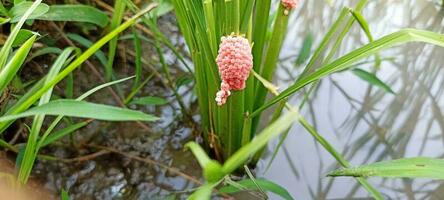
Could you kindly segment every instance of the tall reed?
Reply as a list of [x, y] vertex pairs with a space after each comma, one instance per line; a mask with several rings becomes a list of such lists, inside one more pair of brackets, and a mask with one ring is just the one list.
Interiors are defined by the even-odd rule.
[[[277, 16], [272, 27], [267, 26], [270, 18], [271, 1], [262, 1], [248, 0], [244, 1], [238, 0], [227, 1], [223, 0], [193, 0], [187, 1], [173, 0], [178, 23], [190, 50], [194, 66], [198, 100], [204, 132], [203, 136], [208, 146], [212, 148], [216, 158], [222, 161], [229, 157], [243, 145], [249, 142], [254, 135], [260, 116], [252, 118], [248, 115], [265, 102], [267, 90], [250, 75], [246, 82], [245, 89], [231, 92], [225, 105], [219, 106], [215, 100], [216, 94], [220, 87], [222, 81], [218, 71], [218, 66], [215, 60], [218, 54], [222, 37], [231, 35], [246, 38], [253, 47], [252, 51], [253, 59], [253, 69], [268, 80], [271, 80], [286, 31], [290, 8], [285, 7], [283, 3], [278, 2]], [[271, 39], [267, 39], [267, 31], [272, 31]]]
[[[278, 1], [279, 6], [274, 13], [276, 17], [272, 19], [272, 1], [236, 0], [227, 1], [221, 0], [173, 0], [174, 5], [179, 25], [190, 51], [194, 65], [198, 100], [200, 108], [206, 144], [213, 150], [215, 159], [226, 162], [221, 164], [215, 160], [210, 159], [197, 144], [192, 143], [188, 145], [196, 156], [203, 169], [207, 183], [192, 195], [191, 199], [209, 198], [211, 194], [211, 189], [223, 182], [227, 184], [226, 177], [237, 168], [251, 160], [252, 155], [258, 152], [270, 140], [283, 132], [287, 132], [293, 120], [297, 120], [344, 168], [350, 168], [349, 164], [340, 153], [299, 114], [298, 107], [294, 107], [286, 103], [286, 99], [309, 84], [315, 84], [324, 77], [350, 68], [357, 61], [375, 55], [378, 64], [380, 60], [377, 52], [391, 47], [409, 42], [424, 42], [440, 46], [444, 46], [443, 34], [413, 29], [405, 29], [374, 40], [361, 11], [368, 0], [360, 0], [355, 9], [344, 8], [340, 14], [338, 19], [324, 38], [301, 75], [295, 81], [293, 85], [280, 92], [276, 88], [271, 82], [287, 27], [288, 23], [288, 15], [290, 11], [287, 0]], [[218, 57], [218, 51], [221, 38], [228, 35], [242, 36], [247, 38], [253, 45], [252, 53], [253, 57], [253, 70], [248, 79], [244, 90], [233, 92], [224, 105], [218, 106], [214, 100], [215, 95], [219, 85], [222, 81], [218, 73], [218, 67], [214, 60]], [[353, 24], [356, 20], [369, 38], [369, 43], [334, 60], [332, 58]], [[269, 126], [256, 136], [257, 129], [260, 122], [261, 112], [280, 102]], [[364, 176], [356, 179], [369, 193], [374, 199], [383, 199], [381, 193], [368, 183]], [[290, 109], [289, 114], [280, 117], [281, 111], [285, 108]], [[266, 95], [270, 92], [276, 95], [266, 102]], [[226, 92], [216, 98], [227, 97]], [[314, 65], [315, 61], [320, 61], [319, 67]], [[323, 57], [321, 52], [326, 52], [327, 56]], [[332, 47], [328, 49], [329, 43], [333, 43]], [[272, 26], [267, 25], [270, 20]], [[267, 36], [268, 31], [271, 35]]]

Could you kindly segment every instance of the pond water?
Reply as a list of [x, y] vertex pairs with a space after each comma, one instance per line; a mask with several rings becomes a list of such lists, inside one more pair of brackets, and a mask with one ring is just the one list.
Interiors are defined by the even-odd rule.
[[[354, 165], [361, 165], [383, 160], [420, 156], [439, 158], [444, 157], [444, 108], [443, 87], [444, 48], [418, 43], [412, 43], [381, 52], [380, 56], [384, 59], [376, 75], [394, 90], [395, 95], [385, 92], [381, 89], [373, 87], [350, 72], [337, 73], [322, 80], [312, 98], [303, 111], [305, 116], [329, 142]], [[295, 125], [269, 170], [264, 170], [271, 156], [261, 161], [259, 168], [263, 176], [280, 184], [289, 190], [296, 199], [348, 199], [368, 196], [367, 192], [352, 178], [329, 178], [325, 175], [337, 167], [336, 162], [301, 126]], [[362, 12], [368, 22], [375, 39], [403, 28], [418, 28], [443, 33], [444, 23], [444, 10], [439, 7], [437, 2], [422, 0], [403, 1], [399, 0], [370, 1]], [[294, 58], [298, 53], [304, 40], [311, 32], [315, 40], [315, 48], [334, 21], [343, 5], [353, 7], [357, 1], [334, 1], [334, 6], [330, 6], [323, 0], [303, 1], [291, 21], [291, 28], [281, 56], [290, 60], [281, 62], [281, 70], [278, 74], [277, 84], [283, 88], [292, 83], [299, 73], [294, 66]], [[444, 199], [444, 182], [425, 179], [393, 179], [371, 178], [368, 181], [384, 194], [387, 199]], [[367, 43], [367, 38], [356, 22], [350, 33], [345, 38], [343, 44], [339, 49], [336, 58]], [[374, 69], [374, 62], [369, 62], [356, 67], [370, 71]], [[293, 105], [298, 105], [301, 99], [296, 97], [291, 101]], [[368, 60], [373, 61], [373, 57]]]
[[[406, 157], [425, 156], [440, 158], [444, 156], [444, 116], [443, 84], [444, 48], [418, 43], [413, 43], [390, 49], [379, 54], [384, 59], [376, 75], [395, 90], [395, 95], [373, 87], [350, 72], [337, 73], [322, 80], [312, 98], [302, 111], [304, 115], [328, 141], [354, 165]], [[45, 182], [45, 186], [57, 193], [64, 187], [74, 199], [165, 199], [171, 197], [185, 197], [184, 193], [197, 186], [195, 182], [200, 180], [200, 169], [190, 153], [183, 151], [183, 144], [191, 138], [193, 127], [179, 122], [176, 115], [179, 110], [172, 94], [162, 88], [158, 82], [150, 83], [143, 95], [168, 96], [172, 104], [153, 108], [137, 108], [162, 117], [163, 122], [150, 125], [151, 131], [143, 130], [134, 123], [114, 123], [92, 122], [86, 131], [74, 136], [74, 143], [90, 142], [113, 148], [120, 153], [109, 153], [79, 162], [64, 162], [40, 161], [35, 168], [35, 175]], [[368, 197], [367, 192], [361, 188], [353, 178], [326, 178], [326, 174], [337, 167], [336, 162], [303, 128], [295, 124], [269, 170], [264, 169], [270, 159], [270, 152], [259, 162], [256, 174], [278, 183], [287, 189], [295, 199], [344, 199]], [[315, 48], [335, 19], [343, 6], [353, 7], [357, 1], [335, 0], [331, 7], [325, 0], [301, 0], [300, 7], [291, 15], [290, 28], [281, 56], [282, 60], [274, 83], [284, 88], [293, 82], [301, 71], [303, 66], [293, 66], [305, 38], [312, 33]], [[369, 2], [362, 14], [367, 19], [374, 38], [408, 27], [443, 32], [444, 22], [444, 10], [440, 9], [437, 2], [425, 0], [383, 0]], [[389, 199], [444, 199], [444, 186], [442, 182], [423, 179], [390, 179], [372, 178], [368, 180]], [[356, 23], [338, 51], [337, 57], [365, 44], [369, 41]], [[101, 149], [84, 148], [74, 151], [70, 147], [69, 138], [43, 152], [60, 157], [73, 157], [93, 153]], [[184, 46], [174, 24], [165, 25], [173, 41]], [[356, 66], [369, 71], [374, 69], [373, 62]], [[187, 102], [193, 102], [189, 89], [181, 88], [188, 93], [184, 96]], [[103, 101], [109, 94], [105, 93], [94, 96], [99, 101]], [[290, 103], [297, 106], [301, 99], [296, 95]], [[166, 16], [165, 24], [175, 20]], [[180, 70], [176, 71], [172, 68], [174, 76], [180, 75]], [[175, 64], [177, 60], [171, 59], [168, 64]], [[199, 119], [196, 111], [192, 117]], [[186, 173], [178, 175], [177, 170]], [[270, 151], [276, 145], [270, 145]], [[276, 195], [271, 199], [279, 199]]]

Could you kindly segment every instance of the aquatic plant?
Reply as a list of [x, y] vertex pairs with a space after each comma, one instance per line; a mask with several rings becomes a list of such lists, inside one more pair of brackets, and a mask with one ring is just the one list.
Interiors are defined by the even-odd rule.
[[[195, 91], [199, 106], [203, 143], [190, 142], [185, 146], [190, 149], [203, 169], [203, 176], [206, 181], [188, 198], [193, 199], [209, 199], [213, 192], [224, 195], [244, 190], [259, 190], [262, 196], [267, 192], [272, 192], [285, 199], [293, 199], [284, 188], [268, 180], [254, 177], [250, 170], [256, 164], [268, 142], [281, 136], [268, 167], [296, 121], [335, 159], [341, 168], [330, 173], [329, 177], [352, 176], [374, 199], [383, 199], [381, 193], [367, 182], [366, 178], [375, 176], [384, 177], [421, 177], [443, 179], [444, 162], [429, 158], [407, 158], [353, 167], [338, 150], [316, 130], [300, 112], [321, 79], [333, 73], [339, 73], [353, 68], [353, 73], [372, 85], [394, 94], [392, 89], [374, 74], [354, 67], [355, 62], [373, 56], [376, 67], [380, 65], [379, 51], [409, 42], [424, 42], [444, 47], [444, 35], [416, 29], [406, 29], [375, 39], [361, 12], [368, 0], [359, 0], [354, 8], [342, 8], [337, 19], [313, 53], [308, 49], [298, 62], [301, 66], [309, 59], [302, 72], [290, 87], [279, 89], [273, 82], [279, 56], [287, 31], [288, 21], [292, 12], [297, 12], [298, 0], [259, 1], [251, 0], [172, 0], [178, 23], [189, 50], [193, 64], [192, 69], [185, 58], [160, 30], [157, 24], [157, 13], [144, 14], [154, 8], [155, 3], [141, 10], [130, 0], [114, 2], [112, 18], [103, 12], [88, 5], [47, 5], [38, 0], [34, 2], [18, 0], [6, 7], [0, 4], [0, 23], [10, 23], [12, 28], [0, 51], [0, 133], [5, 133], [18, 118], [33, 117], [26, 143], [12, 145], [0, 138], [0, 146], [17, 153], [18, 180], [23, 184], [28, 181], [34, 162], [39, 156], [45, 159], [56, 159], [39, 155], [39, 150], [74, 131], [84, 127], [94, 119], [112, 121], [154, 121], [158, 118], [148, 114], [126, 108], [127, 104], [148, 104], [160, 100], [151, 98], [132, 99], [148, 82], [152, 76], [157, 76], [163, 85], [172, 92], [185, 119], [193, 119], [178, 90], [179, 81], [173, 78], [162, 49], [163, 45], [172, 52], [189, 72], [195, 83]], [[26, 24], [32, 24], [34, 20], [59, 21], [71, 21], [91, 24], [108, 29], [95, 43], [80, 35], [72, 33], [65, 34], [54, 25], [55, 30], [61, 32], [69, 46], [64, 49], [49, 47], [41, 50], [38, 55], [54, 54], [58, 55], [43, 78], [24, 84], [17, 74], [24, 64], [35, 55], [29, 55], [40, 36], [36, 33], [22, 28]], [[102, 83], [76, 98], [73, 92], [73, 72], [94, 55], [103, 67], [104, 74], [102, 79], [110, 82]], [[135, 76], [117, 80], [114, 71], [114, 63], [118, 48], [119, 34], [131, 26], [134, 26], [131, 34], [124, 38], [133, 40], [134, 52]], [[83, 101], [90, 95], [104, 88], [120, 83], [135, 78], [130, 94], [117, 107]], [[146, 80], [142, 80], [142, 40], [148, 40], [137, 32], [135, 25], [139, 19], [143, 30], [153, 37], [149, 39], [158, 56], [160, 73], [155, 70]], [[354, 23], [358, 25], [370, 42], [335, 59], [338, 48]], [[296, 93], [304, 95], [299, 106], [290, 105], [286, 100]], [[66, 117], [89, 118], [74, 124], [69, 118], [65, 128], [58, 129], [58, 124]], [[18, 88], [23, 92], [15, 98], [3, 98], [10, 88]], [[63, 88], [66, 98], [52, 93], [56, 85]], [[88, 49], [84, 53], [74, 46], [72, 40]], [[270, 116], [263, 115], [264, 110], [275, 107], [274, 113]], [[233, 181], [232, 174], [242, 175], [243, 180]], [[130, 18], [124, 14], [127, 9], [137, 14]], [[107, 57], [99, 48], [108, 44]], [[66, 79], [66, 85], [58, 84]], [[49, 115], [57, 117], [50, 121]], [[64, 200], [68, 195], [63, 191]]]
[[[385, 36], [375, 40], [372, 35], [364, 18], [360, 12], [368, 1], [364, 0], [359, 1], [355, 9], [344, 8], [338, 18], [313, 54], [303, 72], [291, 86], [279, 92], [276, 87], [271, 83], [287, 28], [289, 12], [297, 5], [296, 1], [278, 1], [278, 10], [272, 10], [272, 1], [208, 0], [203, 1], [195, 0], [173, 0], [178, 22], [190, 51], [194, 65], [196, 81], [197, 94], [202, 118], [203, 136], [206, 146], [211, 149], [210, 154], [215, 160], [209, 158], [195, 142], [188, 145], [196, 156], [204, 171], [204, 176], [209, 182], [193, 194], [192, 198], [209, 198], [212, 188], [223, 182], [225, 177], [243, 165], [255, 162], [260, 155], [261, 149], [267, 142], [281, 133], [288, 133], [291, 123], [296, 119], [345, 169], [351, 166], [339, 152], [300, 115], [297, 108], [286, 103], [286, 99], [306, 86], [317, 83], [323, 77], [351, 68], [352, 64], [359, 60], [376, 54], [376, 61], [380, 62], [377, 52], [405, 43], [417, 41], [429, 43], [440, 46], [444, 46], [443, 34], [413, 29], [405, 29]], [[253, 46], [253, 69], [244, 89], [240, 91], [227, 92], [228, 87], [218, 75], [215, 60], [221, 43], [219, 39], [232, 33], [245, 36]], [[334, 60], [331, 60], [338, 47], [354, 22], [358, 22], [362, 29], [369, 39], [369, 43]], [[361, 70], [355, 73], [363, 79], [390, 92], [389, 87], [370, 73]], [[360, 184], [376, 199], [382, 199], [382, 195], [366, 181], [365, 175], [356, 177]], [[261, 118], [262, 111], [278, 104], [275, 114], [271, 118]], [[272, 128], [273, 134], [268, 128], [257, 134], [259, 124], [269, 124]], [[212, 101], [221, 81], [222, 85], [216, 97], [218, 105]], [[350, 174], [346, 169], [331, 175]], [[267, 92], [276, 95], [266, 102]], [[290, 110], [289, 114], [281, 116], [282, 111], [286, 108]], [[328, 43], [333, 43], [333, 48], [327, 50]], [[327, 51], [326, 57], [322, 59], [321, 52]], [[321, 65], [315, 67], [315, 61], [320, 61]], [[340, 36], [335, 40], [335, 34]], [[344, 27], [339, 26], [345, 23]], [[309, 91], [306, 96], [310, 95]]]

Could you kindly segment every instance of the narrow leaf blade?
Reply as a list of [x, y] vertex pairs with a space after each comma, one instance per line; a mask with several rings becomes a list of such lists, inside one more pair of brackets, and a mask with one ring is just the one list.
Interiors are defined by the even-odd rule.
[[24, 117], [42, 114], [47, 115], [61, 115], [74, 117], [87, 118], [91, 118], [100, 120], [115, 121], [154, 121], [158, 119], [157, 117], [137, 111], [116, 107], [100, 104], [91, 103], [82, 101], [70, 100], [56, 100], [40, 106], [34, 107], [22, 113], [16, 115], [12, 115], [1, 117], [0, 121], [7, 121]]
[[[264, 179], [260, 178], [255, 180], [256, 184], [250, 179], [242, 180], [238, 182], [237, 183], [241, 185], [247, 189], [253, 189], [251, 190], [257, 189], [256, 183], [257, 184], [263, 189], [278, 195], [284, 199], [287, 200], [293, 200], [293, 198], [287, 190], [281, 186], [271, 181]], [[241, 190], [240, 189], [230, 185], [228, 186], [223, 187], [217, 191], [221, 193], [229, 194], [238, 192]]]
[[386, 84], [377, 77], [376, 75], [361, 69], [357, 68], [352, 70], [353, 74], [357, 76], [361, 79], [369, 83], [370, 84], [380, 88], [389, 93], [395, 94], [395, 93], [391, 88], [391, 87]]
[[327, 176], [343, 176], [366, 177], [375, 177], [408, 178], [421, 178], [440, 179], [440, 180], [444, 179], [444, 159], [437, 159], [422, 157], [414, 157], [388, 161], [378, 162], [371, 164], [357, 167], [341, 169], [332, 172]]

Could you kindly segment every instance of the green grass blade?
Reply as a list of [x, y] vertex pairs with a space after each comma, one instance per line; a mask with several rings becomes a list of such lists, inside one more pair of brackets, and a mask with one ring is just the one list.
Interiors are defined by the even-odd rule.
[[254, 22], [253, 38], [254, 44], [252, 48], [253, 54], [254, 71], [260, 72], [261, 70], [262, 57], [263, 55], [265, 44], [265, 40], [267, 32], [270, 8], [271, 6], [271, 0], [267, 0], [260, 3], [256, 3], [256, 12]]
[[[240, 32], [244, 34], [248, 31], [250, 24], [250, 20], [253, 14], [254, 4], [255, 6], [255, 0], [246, 0], [244, 8], [241, 12], [242, 13], [240, 29]], [[262, 1], [261, 3], [263, 3]]]
[[148, 97], [135, 98], [132, 102], [131, 100], [130, 104], [147, 105], [163, 105], [168, 103], [169, 102], [165, 99], [160, 97], [150, 96], [146, 96]]
[[61, 191], [61, 200], [71, 200], [71, 198], [69, 196], [68, 192], [63, 189]]
[[346, 8], [343, 8], [340, 13], [338, 17], [333, 24], [322, 40], [319, 45], [314, 52], [312, 57], [310, 58], [309, 62], [300, 76], [301, 77], [303, 77], [311, 71], [315, 66], [315, 64], [318, 59], [321, 55], [321, 54], [327, 47], [330, 42], [334, 37], [337, 31], [340, 27], [340, 26], [346, 18], [347, 16], [347, 12], [348, 12]]
[[197, 189], [197, 191], [193, 193], [193, 194], [188, 197], [188, 200], [209, 200], [211, 199], [211, 195], [213, 187], [213, 186], [209, 184], [205, 184]]
[[[137, 19], [157, 6], [157, 4], [150, 4], [148, 7], [137, 14], [114, 30], [103, 37], [88, 49], [69, 65], [53, 79], [47, 84], [42, 84], [40, 88], [38, 87], [33, 88], [33, 93], [26, 95], [27, 99], [21, 98], [12, 108], [8, 110], [7, 115], [13, 115], [22, 112], [31, 106], [35, 102], [50, 88], [54, 86], [62, 80], [90, 57], [105, 44], [119, 33], [123, 31], [135, 23]], [[13, 121], [8, 121], [6, 122], [0, 122], [0, 133], [4, 131]]]
[[3, 68], [6, 63], [6, 62], [8, 58], [10, 50], [11, 52], [11, 47], [16, 38], [16, 37], [26, 20], [33, 12], [41, 2], [41, 0], [36, 0], [33, 4], [25, 13], [20, 20], [15, 26], [8, 37], [0, 51], [0, 70]]
[[196, 158], [199, 163], [199, 164], [201, 167], [205, 167], [211, 160], [202, 148], [201, 146], [194, 142], [189, 142], [184, 146], [190, 149]]
[[102, 11], [98, 9], [91, 6], [78, 4], [66, 4], [62, 5], [51, 5], [49, 11], [44, 14], [39, 16], [35, 18], [41, 20], [58, 21], [84, 22], [95, 24], [103, 28], [107, 25], [108, 21], [108, 16]]
[[30, 60], [31, 60], [39, 56], [42, 56], [48, 54], [58, 54], [62, 53], [62, 50], [60, 48], [54, 47], [46, 47], [41, 49], [40, 49], [33, 52], [30, 57], [27, 58]]
[[37, 36], [35, 35], [34, 35], [23, 44], [12, 57], [7, 64], [0, 72], [0, 95], [3, 91], [13, 79], [16, 75], [16, 74], [19, 70], [26, 59], [27, 56], [32, 47]]
[[39, 145], [39, 148], [46, 146], [53, 143], [54, 142], [75, 131], [79, 129], [84, 127], [90, 123], [86, 121], [83, 122], [81, 122], [74, 124], [73, 124], [65, 128], [59, 130], [49, 135], [46, 139], [42, 137], [42, 141], [43, 141], [41, 145]]
[[134, 76], [129, 77], [125, 78], [110, 82], [102, 84], [86, 92], [77, 98], [75, 99], [79, 101], [80, 101], [91, 95], [99, 90], [100, 90], [106, 87], [120, 83], [128, 80], [134, 78]]
[[[80, 35], [72, 33], [67, 33], [66, 35], [69, 39], [74, 41], [85, 47], [90, 48], [94, 43], [86, 38]], [[108, 60], [105, 55], [103, 51], [99, 50], [94, 54], [99, 61], [105, 68], [105, 70], [107, 70], [107, 66]]]
[[190, 142], [186, 144], [186, 147], [190, 149], [196, 158], [203, 170], [203, 175], [205, 178], [209, 183], [213, 183], [221, 180], [224, 176], [225, 175], [222, 170], [222, 167], [217, 161], [210, 159], [201, 146], [194, 142]]
[[[272, 35], [270, 40], [269, 45], [266, 51], [265, 58], [261, 71], [257, 71], [262, 77], [269, 81], [273, 79], [274, 72], [276, 68], [279, 57], [280, 52], [286, 33], [289, 18], [288, 14], [285, 14], [286, 10], [282, 4], [280, 4], [277, 13], [276, 19], [274, 23]], [[256, 109], [260, 107], [264, 104], [268, 90], [261, 84], [257, 84], [256, 87], [254, 109]], [[253, 130], [252, 134], [254, 134], [257, 126], [258, 126], [260, 119], [260, 115], [253, 117]]]
[[[285, 107], [289, 110], [295, 113], [297, 119], [302, 126], [310, 133], [312, 137], [316, 139], [316, 141], [322, 145], [324, 149], [330, 153], [343, 167], [350, 167], [350, 165], [346, 159], [327, 141], [323, 136], [318, 133], [314, 127], [310, 125], [306, 119], [300, 114], [298, 109], [285, 102]], [[383, 199], [381, 194], [374, 187], [370, 185], [366, 179], [359, 177], [357, 179], [362, 186], [376, 199]], [[259, 79], [261, 83], [275, 95], [279, 95], [279, 93], [275, 90], [275, 86], [268, 82], [264, 79], [259, 76], [255, 73], [255, 77]], [[286, 133], [288, 133], [288, 129], [292, 126], [291, 125], [287, 127]], [[283, 135], [284, 138], [287, 135]]]
[[134, 83], [132, 89], [133, 90], [137, 88], [140, 84], [142, 77], [142, 52], [141, 41], [137, 32], [134, 26], [132, 31], [133, 33], [133, 41], [135, 52], [135, 78]]
[[428, 31], [413, 29], [405, 29], [385, 36], [351, 52], [324, 66], [306, 77], [301, 79], [278, 95], [267, 102], [259, 108], [255, 110], [252, 116], [259, 114], [262, 111], [296, 92], [306, 85], [322, 78], [330, 74], [347, 69], [355, 62], [361, 59], [372, 55], [382, 50], [386, 49], [409, 42], [423, 42], [444, 47], [444, 35]]
[[242, 147], [237, 151], [224, 163], [223, 168], [224, 173], [228, 174], [232, 172], [244, 164], [244, 162], [248, 160], [251, 156], [263, 147], [272, 139], [276, 137], [281, 133], [287, 129], [293, 122], [297, 120], [297, 116], [296, 113], [290, 111], [290, 112], [281, 117], [273, 123], [266, 128], [259, 134], [249, 143]]
[[334, 176], [332, 177], [341, 176], [368, 177], [378, 177], [401, 178], [424, 178], [444, 180], [444, 159], [437, 159], [422, 157], [416, 157], [414, 158], [406, 158], [394, 160], [379, 162], [374, 163], [357, 167], [354, 167], [336, 170], [328, 174], [328, 176]]
[[8, 10], [5, 8], [2, 1], [0, 1], [0, 13], [4, 16], [9, 16]]
[[370, 84], [380, 88], [389, 93], [395, 94], [395, 93], [391, 88], [391, 87], [386, 84], [381, 80], [374, 74], [358, 68], [356, 68], [352, 70], [353, 73], [361, 79], [369, 83]]
[[100, 120], [115, 121], [154, 121], [158, 119], [157, 117], [137, 111], [116, 107], [100, 104], [91, 103], [82, 101], [70, 100], [55, 100], [40, 106], [34, 107], [26, 111], [16, 115], [7, 115], [0, 118], [0, 122], [3, 122], [25, 117], [42, 114], [47, 115], [61, 115], [74, 117], [87, 118], [91, 118]]
[[[106, 80], [110, 80], [112, 78], [113, 72], [113, 65], [117, 48], [118, 40], [118, 36], [117, 36], [110, 40], [108, 50], [108, 61], [106, 69]], [[110, 26], [110, 30], [114, 30], [116, 28], [120, 25], [124, 15], [126, 5], [125, 1], [121, 0], [119, 1], [115, 1], [113, 14]]]
[[[44, 121], [45, 116], [42, 114], [40, 114], [35, 116], [31, 127], [24, 153], [23, 158], [20, 165], [18, 176], [18, 181], [23, 184], [26, 183], [30, 175], [35, 159], [37, 155], [37, 142], [40, 131]], [[75, 49], [73, 48], [66, 48], [61, 54], [54, 63], [51, 68], [45, 80], [45, 83], [50, 82], [48, 81], [56, 76], [67, 61], [70, 55]], [[38, 106], [48, 103], [52, 95], [53, 88], [50, 88], [40, 99]]]
[[[75, 130], [72, 130], [77, 126], [72, 127], [72, 129], [68, 129], [65, 131], [61, 130], [57, 132], [50, 135], [50, 134], [61, 120], [65, 116], [61, 115], [56, 118], [47, 129], [40, 139], [38, 146], [37, 144], [38, 149], [54, 141], [55, 140], [60, 138], [67, 134]], [[75, 100], [80, 101], [86, 98], [99, 90], [103, 89], [104, 88], [130, 79], [134, 77], [128, 77], [122, 79], [100, 85], [88, 91]]]
[[314, 39], [314, 37], [312, 33], [308, 33], [308, 34], [305, 38], [303, 42], [301, 50], [299, 52], [298, 56], [296, 60], [296, 65], [300, 65], [304, 63], [310, 56], [313, 43]]
[[372, 40], [373, 42], [373, 37], [372, 35], [368, 24], [364, 17], [362, 16], [361, 12], [353, 10], [354, 9], [349, 9], [349, 11], [355, 19], [356, 20], [357, 20], [359, 24], [364, 31], [367, 36], [371, 42]]
[[151, 74], [151, 75], [147, 77], [144, 81], [135, 88], [133, 88], [131, 92], [128, 94], [123, 103], [126, 105], [130, 102], [131, 102], [134, 97], [151, 79], [154, 75], [155, 74]]
[[[264, 179], [260, 178], [255, 180], [256, 184], [250, 179], [243, 180], [236, 182], [245, 188], [249, 190], [253, 190], [257, 189], [256, 183], [257, 184], [263, 189], [266, 191], [268, 191], [280, 196], [281, 197], [286, 200], [293, 200], [293, 198], [287, 190], [281, 186], [271, 181]], [[230, 185], [229, 186], [225, 186], [219, 189], [218, 191], [223, 194], [230, 194], [242, 191], [240, 189]]]
[[[11, 15], [12, 19], [11, 18], [11, 23], [17, 23], [20, 19], [20, 18], [24, 16], [27, 10], [31, 8], [33, 4], [33, 2], [29, 1], [24, 1], [24, 2], [17, 4], [13, 7], [10, 9], [9, 14]], [[47, 4], [41, 3], [35, 8], [35, 9], [32, 13], [27, 19], [34, 19], [44, 14], [49, 11], [49, 7]]]
[[25, 29], [21, 29], [17, 35], [17, 36], [12, 45], [13, 48], [19, 47], [23, 45], [28, 39], [34, 35], [36, 35], [41, 36], [36, 32], [35, 32]]

